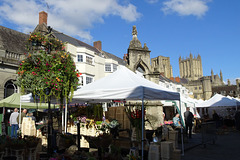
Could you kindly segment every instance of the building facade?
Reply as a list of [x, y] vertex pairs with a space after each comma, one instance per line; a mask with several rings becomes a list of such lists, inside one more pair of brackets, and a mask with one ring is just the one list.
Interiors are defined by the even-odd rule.
[[151, 60], [151, 64], [152, 70], [155, 70], [159, 72], [165, 76], [166, 77], [170, 79], [172, 76], [173, 78], [173, 73], [171, 64], [170, 63], [170, 59], [169, 57], [159, 56], [155, 58], [152, 58]]
[[[104, 77], [112, 73], [117, 70], [117, 66], [120, 65], [125, 65], [125, 62], [120, 58], [102, 50], [102, 43], [103, 42], [99, 41], [94, 42], [92, 46], [77, 39], [67, 35], [54, 29], [52, 29], [52, 36], [53, 36], [66, 44], [66, 49], [65, 47], [66, 52], [69, 52], [74, 59], [76, 66], [76, 67], [82, 75], [80, 77], [80, 84], [85, 85], [99, 79]], [[47, 25], [47, 18], [48, 14], [43, 11], [39, 13], [39, 23], [36, 27], [34, 31], [35, 32], [41, 31], [44, 34], [47, 30], [48, 26]]]
[[[110, 53], [106, 52], [102, 50], [102, 45], [101, 41], [94, 42], [93, 46], [92, 46], [81, 41], [56, 30], [52, 29], [52, 36], [66, 43], [66, 52], [69, 52], [75, 61], [76, 67], [82, 75], [79, 80], [82, 85], [85, 85], [110, 74], [117, 70], [117, 65], [125, 65], [125, 62], [120, 58]], [[9, 96], [14, 93], [19, 92], [19, 88], [13, 83], [16, 81], [17, 77], [16, 71], [18, 70], [19, 63], [24, 57], [25, 59], [24, 53], [27, 52], [25, 45], [29, 35], [15, 31], [5, 27], [0, 26], [0, 71], [1, 75], [0, 82], [0, 100]], [[39, 13], [39, 23], [36, 27], [33, 32], [41, 32], [45, 35], [48, 31], [47, 20], [48, 14], [43, 11]]]
[[188, 58], [184, 59], [180, 57], [179, 60], [179, 66], [180, 74], [180, 78], [186, 78], [191, 81], [192, 80], [197, 80], [202, 77], [203, 77], [203, 73], [202, 66], [201, 56], [199, 55], [198, 54], [197, 58], [193, 57], [192, 53], [190, 53], [190, 58]]
[[193, 57], [192, 53], [190, 53], [190, 57], [185, 59], [184, 59], [180, 57], [179, 60], [180, 77], [181, 79], [185, 79], [183, 83], [182, 83], [189, 91], [193, 93], [193, 97], [196, 99], [202, 99], [206, 100], [212, 97], [212, 88], [215, 87], [224, 85], [222, 72], [220, 70], [220, 78], [217, 73], [215, 76], [212, 69], [211, 72], [211, 76], [203, 76], [202, 63], [201, 56], [199, 55], [198, 54], [197, 58]]
[[237, 98], [240, 98], [240, 79], [236, 79], [236, 85], [231, 84], [230, 81], [231, 80], [228, 80], [228, 84], [227, 85], [215, 86], [212, 87], [212, 91], [213, 95], [218, 94], [220, 94], [224, 96], [229, 96]]
[[8, 28], [1, 26], [0, 27], [0, 76], [1, 74], [0, 83], [0, 100], [1, 100], [19, 91], [18, 87], [13, 83], [17, 80], [17, 76], [16, 72], [18, 69], [19, 62], [22, 60], [26, 51], [25, 48], [25, 44], [28, 37], [28, 35], [24, 34]]

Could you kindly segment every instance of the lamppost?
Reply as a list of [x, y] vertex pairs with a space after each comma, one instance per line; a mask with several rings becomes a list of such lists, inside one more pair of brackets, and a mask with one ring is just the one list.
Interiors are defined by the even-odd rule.
[[[47, 152], [49, 156], [51, 155], [53, 150], [52, 149], [52, 134], [53, 136], [52, 129], [53, 129], [52, 126], [52, 119], [51, 106], [50, 101], [51, 103], [51, 97], [49, 95], [51, 91], [51, 88], [47, 87], [49, 88], [46, 88], [46, 92], [45, 92], [48, 97], [48, 143]], [[49, 25], [47, 29], [47, 31], [48, 29], [47, 34], [51, 34], [52, 29]], [[49, 55], [51, 52], [51, 45], [49, 42], [47, 53], [48, 52]]]
[[49, 156], [52, 154], [52, 116], [50, 103], [51, 101], [51, 97], [49, 95], [51, 91], [51, 88], [47, 88], [46, 87], [45, 92], [48, 97], [48, 137], [47, 142], [48, 140], [47, 152]]

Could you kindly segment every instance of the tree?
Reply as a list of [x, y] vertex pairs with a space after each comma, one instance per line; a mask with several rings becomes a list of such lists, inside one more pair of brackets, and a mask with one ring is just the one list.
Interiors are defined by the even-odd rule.
[[44, 35], [39, 32], [31, 33], [26, 46], [29, 53], [25, 53], [25, 57], [20, 63], [17, 73], [19, 75], [17, 79], [17, 85], [21, 87], [22, 93], [30, 92], [40, 97], [40, 101], [45, 100], [49, 100], [50, 96], [60, 100], [61, 109], [63, 105], [63, 100], [66, 98], [67, 101], [72, 98], [74, 89], [75, 91], [78, 85], [80, 74], [76, 67], [74, 62], [70, 54], [65, 51], [64, 44], [50, 34]]

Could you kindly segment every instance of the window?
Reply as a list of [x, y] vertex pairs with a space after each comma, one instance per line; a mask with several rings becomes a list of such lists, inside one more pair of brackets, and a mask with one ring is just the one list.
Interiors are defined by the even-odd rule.
[[195, 87], [195, 90], [197, 90], [197, 87]]
[[177, 92], [180, 92], [180, 88], [177, 88]]
[[92, 82], [93, 80], [93, 78], [92, 77], [88, 77], [87, 75], [86, 80], [86, 84], [88, 84]]
[[77, 62], [83, 62], [83, 55], [77, 55]]
[[117, 65], [115, 64], [113, 64], [113, 71], [114, 73], [117, 69]]
[[111, 64], [105, 64], [105, 72], [111, 72]]
[[226, 91], [221, 91], [221, 95], [225, 95], [226, 93]]
[[89, 64], [93, 64], [93, 58], [89, 56], [86, 56], [86, 63]]
[[203, 87], [199, 87], [199, 90], [203, 89], [201, 88]]

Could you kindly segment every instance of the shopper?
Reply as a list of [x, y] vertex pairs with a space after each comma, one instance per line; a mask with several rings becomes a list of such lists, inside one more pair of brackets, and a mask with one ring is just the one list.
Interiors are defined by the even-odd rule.
[[17, 119], [19, 115], [18, 110], [19, 109], [15, 108], [13, 113], [11, 113], [9, 121], [10, 121], [11, 131], [11, 138], [17, 138], [17, 132], [18, 128], [19, 128]]
[[27, 111], [27, 109], [23, 109], [22, 113], [21, 114], [21, 119], [19, 119], [19, 116], [17, 120], [19, 123], [20, 121], [20, 125], [21, 123], [22, 125], [23, 117], [26, 117]]
[[180, 118], [179, 120], [180, 115], [177, 113], [173, 119], [173, 123], [174, 127], [179, 128], [181, 128]]
[[192, 138], [192, 129], [194, 117], [192, 113], [191, 111], [190, 113], [190, 109], [188, 106], [186, 109], [186, 112], [184, 112], [185, 126], [186, 126], [185, 130], [186, 128], [186, 135], [190, 137], [188, 138]]

